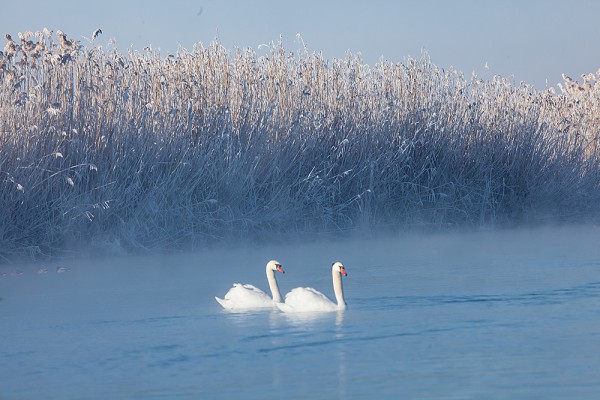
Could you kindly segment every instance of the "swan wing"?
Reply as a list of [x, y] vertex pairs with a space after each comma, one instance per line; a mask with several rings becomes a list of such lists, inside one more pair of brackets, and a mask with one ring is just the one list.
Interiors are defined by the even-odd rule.
[[338, 309], [337, 305], [320, 292], [310, 287], [302, 287], [294, 289], [287, 294], [285, 298], [285, 303], [282, 305], [277, 305], [280, 310], [286, 312], [320, 312], [335, 311]]
[[289, 304], [276, 302], [275, 304], [278, 309], [283, 312], [290, 313], [297, 311], [292, 307]]
[[223, 308], [228, 309], [233, 309], [234, 307], [234, 305], [232, 301], [228, 299], [223, 299], [216, 296], [215, 295], [215, 299]]
[[243, 284], [235, 283], [231, 289], [226, 294], [223, 299], [216, 297], [215, 298], [225, 309], [242, 309], [265, 308], [273, 307], [274, 302], [265, 292], [250, 284]]

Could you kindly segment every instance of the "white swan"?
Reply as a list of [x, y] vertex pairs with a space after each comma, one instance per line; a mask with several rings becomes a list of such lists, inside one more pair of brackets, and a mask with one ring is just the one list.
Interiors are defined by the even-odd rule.
[[336, 262], [331, 267], [335, 298], [337, 299], [337, 304], [330, 300], [325, 295], [310, 287], [303, 288], [301, 287], [291, 290], [285, 297], [285, 303], [276, 303], [276, 305], [282, 312], [324, 312], [344, 310], [347, 307], [344, 299], [341, 275], [347, 276], [346, 270], [341, 262]]
[[268, 308], [273, 307], [274, 303], [278, 303], [282, 301], [281, 295], [278, 286], [275, 276], [274, 271], [285, 273], [281, 265], [278, 261], [272, 260], [266, 264], [266, 272], [267, 278], [272, 295], [272, 298], [261, 290], [250, 284], [244, 284], [234, 283], [233, 287], [227, 292], [223, 299], [215, 296], [218, 303], [225, 309], [245, 309]]

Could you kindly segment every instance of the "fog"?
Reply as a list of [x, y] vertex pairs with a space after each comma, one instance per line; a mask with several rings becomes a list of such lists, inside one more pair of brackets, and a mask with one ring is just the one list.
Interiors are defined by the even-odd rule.
[[[563, 226], [493, 230], [390, 234], [368, 239], [362, 238], [316, 239], [312, 241], [283, 242], [275, 238], [273, 245], [245, 243], [223, 244], [195, 252], [117, 257], [74, 258], [55, 261], [0, 265], [0, 285], [5, 306], [16, 296], [23, 307], [32, 308], [49, 306], [45, 298], [54, 294], [64, 296], [69, 293], [77, 297], [82, 308], [98, 304], [110, 314], [129, 304], [145, 301], [144, 296], [182, 296], [178, 301], [170, 300], [184, 309], [217, 306], [212, 296], [224, 294], [233, 282], [252, 283], [264, 290], [268, 289], [264, 274], [264, 265], [272, 258], [282, 263], [287, 273], [279, 278], [282, 294], [297, 286], [316, 285], [325, 293], [330, 293], [328, 267], [335, 261], [342, 261], [350, 273], [346, 283], [352, 286], [361, 285], [360, 279], [370, 280], [371, 271], [381, 266], [396, 268], [401, 271], [401, 276], [413, 279], [422, 278], [420, 287], [403, 287], [400, 281], [396, 288], [400, 293], [423, 292], [430, 287], [437, 288], [446, 280], [457, 283], [453, 276], [464, 276], [460, 286], [446, 288], [449, 292], [474, 291], [485, 293], [487, 284], [503, 291], [516, 290], [521, 279], [518, 268], [510, 268], [510, 277], [505, 270], [506, 265], [539, 265], [537, 274], [526, 279], [534, 279], [542, 285], [552, 266], [565, 260], [585, 260], [598, 254], [600, 246], [600, 230], [598, 226], [571, 225]], [[485, 275], [475, 274], [476, 278], [469, 278], [474, 269], [485, 271]], [[161, 306], [161, 302], [154, 301], [154, 307]], [[532, 269], [526, 268], [523, 272], [530, 274]], [[132, 293], [145, 294], [137, 298]], [[66, 272], [55, 272], [62, 267]], [[429, 269], [435, 265], [435, 274]]]

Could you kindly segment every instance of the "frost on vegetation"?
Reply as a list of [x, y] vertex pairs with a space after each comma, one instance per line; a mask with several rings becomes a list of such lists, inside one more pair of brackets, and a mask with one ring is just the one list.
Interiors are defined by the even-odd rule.
[[0, 208], [8, 211], [0, 223], [0, 255], [51, 255], [69, 244], [133, 250], [163, 248], [255, 234], [269, 239], [284, 234], [334, 233], [363, 228], [501, 224], [552, 217], [569, 218], [597, 213], [600, 203], [600, 71], [583, 75], [581, 81], [564, 76], [564, 84], [542, 91], [495, 76], [488, 80], [437, 67], [425, 56], [400, 63], [384, 62], [369, 67], [356, 55], [329, 60], [303, 46], [295, 55], [274, 42], [259, 49], [226, 49], [217, 42], [163, 57], [153, 49], [120, 53], [110, 44], [104, 48], [94, 43], [103, 37], [93, 34], [89, 49], [60, 31], [45, 30], [13, 39], [9, 34], [0, 60], [0, 164]]

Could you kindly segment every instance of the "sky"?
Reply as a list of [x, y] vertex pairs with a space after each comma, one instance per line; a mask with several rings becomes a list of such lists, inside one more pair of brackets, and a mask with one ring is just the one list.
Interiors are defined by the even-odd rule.
[[562, 72], [578, 80], [583, 73], [596, 72], [600, 67], [600, 1], [592, 0], [379, 0], [372, 1], [314, 0], [299, 1], [235, 0], [171, 0], [167, 1], [123, 0], [68, 1], [64, 0], [5, 1], [0, 14], [0, 28], [16, 37], [18, 32], [41, 30], [45, 27], [65, 32], [67, 36], [88, 44], [84, 37], [89, 37], [99, 27], [103, 32], [94, 45], [105, 45], [112, 39], [120, 52], [126, 52], [131, 48], [140, 50], [149, 45], [165, 54], [176, 52], [180, 45], [190, 51], [196, 43], [208, 44], [216, 38], [228, 49], [251, 47], [260, 54], [259, 45], [278, 41], [281, 35], [286, 50], [297, 51], [303, 47], [296, 37], [298, 33], [310, 51], [322, 52], [326, 59], [343, 58], [347, 52], [360, 53], [364, 62], [373, 65], [381, 60], [403, 63], [408, 57], [419, 58], [425, 50], [434, 64], [442, 68], [455, 68], [469, 76], [473, 72], [484, 79], [499, 74], [517, 83], [523, 81], [541, 89], [561, 83]]

